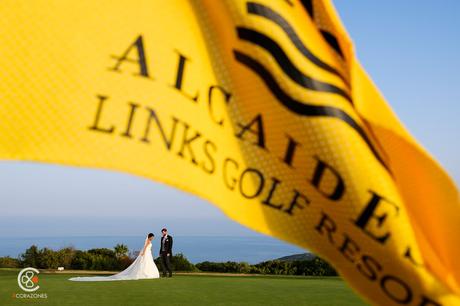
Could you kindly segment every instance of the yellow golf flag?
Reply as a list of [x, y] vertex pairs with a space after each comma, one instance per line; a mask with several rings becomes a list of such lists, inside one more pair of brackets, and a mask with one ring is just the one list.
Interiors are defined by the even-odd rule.
[[200, 196], [215, 204], [230, 218], [255, 230], [310, 249], [330, 261], [353, 288], [374, 305], [460, 305], [460, 201], [456, 186], [442, 169], [416, 142], [398, 120], [361, 67], [354, 54], [352, 44], [329, 1], [207, 0], [124, 0], [112, 1], [2, 0], [0, 4], [0, 158], [4, 160], [26, 160], [124, 171], [166, 183]]

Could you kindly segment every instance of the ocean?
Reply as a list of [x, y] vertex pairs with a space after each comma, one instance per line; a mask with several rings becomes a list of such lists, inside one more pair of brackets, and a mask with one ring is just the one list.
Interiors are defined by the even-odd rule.
[[[288, 255], [303, 253], [307, 251], [295, 246], [270, 237], [259, 236], [174, 236], [173, 254], [182, 253], [193, 263], [208, 261], [220, 262], [225, 261], [243, 261], [253, 264], [268, 260], [274, 259]], [[41, 248], [46, 247], [54, 249], [71, 246], [77, 249], [85, 250], [93, 248], [113, 248], [117, 243], [122, 243], [128, 246], [130, 252], [141, 250], [145, 237], [139, 236], [67, 236], [65, 237], [0, 237], [0, 256], [6, 256], [17, 257], [29, 247], [34, 244]], [[155, 237], [152, 249], [154, 257], [157, 255], [159, 248], [159, 237]]]

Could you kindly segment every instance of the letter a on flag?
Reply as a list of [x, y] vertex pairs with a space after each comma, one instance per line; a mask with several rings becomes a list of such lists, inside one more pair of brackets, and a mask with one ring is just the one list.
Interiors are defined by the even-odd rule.
[[223, 0], [138, 0], [100, 1], [2, 0], [0, 4], [0, 158], [4, 160], [22, 160], [127, 172], [168, 184], [206, 199], [218, 207], [230, 218], [252, 229], [309, 249], [328, 260], [357, 292], [369, 302], [379, 305], [460, 305], [460, 204], [458, 191], [452, 180], [404, 128], [356, 59], [352, 44], [329, 0]]

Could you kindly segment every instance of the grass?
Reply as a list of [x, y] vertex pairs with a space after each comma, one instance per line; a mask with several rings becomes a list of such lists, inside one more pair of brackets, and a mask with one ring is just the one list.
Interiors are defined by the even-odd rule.
[[12, 296], [17, 293], [23, 293], [17, 284], [17, 269], [0, 269], [0, 305], [54, 305], [59, 306], [76, 305], [98, 305], [125, 306], [134, 305], [138, 306], [147, 305], [274, 305], [309, 305], [314, 306], [325, 305], [329, 306], [366, 305], [339, 277], [294, 277], [272, 276], [247, 276], [195, 275], [191, 274], [177, 275], [172, 278], [149, 280], [102, 282], [72, 282], [67, 279], [75, 275], [56, 273], [50, 274], [40, 273], [39, 278], [40, 289], [34, 293], [47, 293], [47, 299], [17, 299]]

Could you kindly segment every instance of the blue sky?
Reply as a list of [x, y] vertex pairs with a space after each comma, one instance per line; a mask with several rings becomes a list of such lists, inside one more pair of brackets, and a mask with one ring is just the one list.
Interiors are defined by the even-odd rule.
[[[436, 158], [459, 184], [460, 180], [460, 90], [460, 59], [460, 1], [420, 1], [410, 0], [400, 1], [336, 0], [335, 4], [343, 21], [355, 43], [357, 55], [366, 69], [398, 115], [412, 133]], [[169, 187], [129, 175], [103, 171], [51, 166], [40, 164], [0, 162], [0, 236], [116, 235], [135, 235], [168, 226], [173, 233], [180, 235], [254, 235], [254, 233], [230, 221], [215, 207], [202, 200]]]

